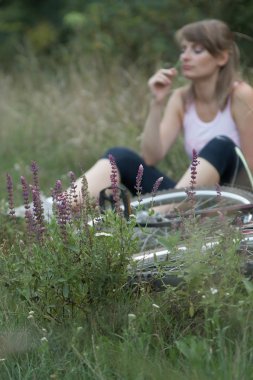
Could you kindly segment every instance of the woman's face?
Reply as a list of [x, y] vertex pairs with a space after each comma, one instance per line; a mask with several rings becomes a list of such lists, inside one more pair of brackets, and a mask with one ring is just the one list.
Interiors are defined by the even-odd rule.
[[183, 40], [181, 44], [181, 51], [180, 58], [182, 73], [186, 78], [191, 80], [206, 79], [212, 76], [219, 71], [220, 67], [224, 65], [226, 62], [225, 56], [222, 54], [216, 57], [212, 55], [199, 43]]

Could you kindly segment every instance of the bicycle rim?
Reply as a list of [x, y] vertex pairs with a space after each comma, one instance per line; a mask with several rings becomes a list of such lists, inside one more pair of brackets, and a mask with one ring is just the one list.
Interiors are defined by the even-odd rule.
[[[172, 257], [170, 251], [165, 249], [158, 249], [153, 251], [145, 252], [134, 255], [133, 259], [135, 263], [135, 270], [129, 278], [129, 285], [148, 284], [155, 291], [161, 291], [168, 285], [177, 286], [185, 282], [183, 276], [178, 276], [178, 272], [184, 268], [184, 265], [181, 259], [181, 264], [178, 264], [177, 259], [188, 253], [188, 248], [183, 245], [177, 246], [177, 254], [173, 253]], [[243, 238], [238, 249], [238, 254], [241, 254], [245, 256], [244, 264], [242, 265], [241, 270], [244, 275], [249, 278], [253, 278], [253, 235]], [[208, 254], [208, 250], [212, 249], [220, 243], [214, 240], [203, 245], [201, 250], [203, 255]]]
[[226, 187], [221, 187], [219, 190], [212, 188], [195, 189], [191, 200], [184, 190], [178, 190], [174, 189], [159, 193], [155, 196], [144, 196], [141, 201], [137, 200], [133, 200], [131, 203], [131, 207], [135, 209], [138, 208], [147, 209], [151, 207], [154, 207], [173, 204], [175, 209], [184, 212], [191, 210], [196, 210], [213, 209], [236, 205], [245, 205], [253, 203], [253, 194], [243, 190]]
[[[135, 255], [134, 260], [136, 263], [136, 269], [135, 273], [131, 279], [131, 284], [144, 283], [151, 284], [154, 289], [159, 290], [167, 284], [174, 285], [180, 284], [183, 280], [176, 275], [178, 268], [174, 260], [171, 260], [170, 252], [160, 246], [157, 237], [166, 236], [170, 233], [170, 228], [167, 227], [161, 228], [161, 224], [154, 222], [150, 229], [148, 234], [144, 234], [145, 238], [143, 241], [139, 254]], [[186, 193], [181, 190], [173, 190], [160, 193], [154, 198], [148, 196], [144, 197], [141, 203], [137, 201], [132, 201], [132, 206], [137, 209], [140, 204], [143, 209], [147, 209], [161, 205], [176, 203], [178, 209], [183, 209], [183, 212], [177, 215], [184, 216], [187, 211], [194, 206], [194, 210], [204, 210], [208, 209], [219, 210], [228, 206], [245, 205], [251, 205], [253, 202], [253, 194], [243, 190], [226, 187], [220, 189], [221, 195], [217, 194], [217, 189], [196, 189], [194, 194], [195, 200], [194, 204], [188, 201]], [[243, 271], [253, 274], [253, 248], [252, 225], [249, 229], [250, 236], [245, 235], [245, 237], [242, 241], [241, 245], [247, 257], [246, 262], [247, 268]], [[204, 251], [217, 244], [214, 236], [209, 243], [202, 247]], [[187, 246], [177, 246], [179, 256], [184, 255], [187, 251]], [[162, 262], [162, 275], [159, 267]], [[250, 215], [252, 220], [252, 210], [249, 211]], [[145, 248], [151, 249], [147, 253]], [[141, 228], [139, 236], [141, 239]]]

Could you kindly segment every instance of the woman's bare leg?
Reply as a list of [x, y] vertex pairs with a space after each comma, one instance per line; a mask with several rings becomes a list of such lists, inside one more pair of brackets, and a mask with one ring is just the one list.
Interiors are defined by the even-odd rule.
[[[88, 171], [84, 173], [88, 184], [88, 188], [89, 194], [92, 198], [98, 198], [100, 191], [105, 188], [110, 186], [111, 184], [110, 176], [112, 171], [111, 165], [109, 159], [104, 158], [97, 161]], [[78, 178], [75, 184], [77, 185], [76, 192], [78, 195], [78, 201], [81, 202], [82, 177]], [[120, 183], [120, 177], [119, 171], [117, 177]], [[70, 192], [70, 189], [66, 190]]]
[[[196, 168], [197, 173], [196, 178], [196, 185], [194, 186], [210, 186], [219, 183], [220, 179], [219, 173], [213, 165], [205, 159], [200, 157], [201, 158], [198, 158], [199, 163], [197, 167]], [[191, 168], [188, 168], [188, 169], [181, 178], [176, 185], [175, 188], [187, 188], [190, 186], [191, 182]]]
[[[109, 159], [105, 159], [101, 159], [96, 162], [85, 174], [86, 179], [87, 179], [89, 195], [96, 199], [99, 195], [100, 191], [104, 188], [111, 186], [110, 174], [111, 176], [111, 165]], [[53, 200], [52, 196], [42, 199], [42, 204], [44, 209], [45, 215], [49, 220], [51, 218], [53, 205]], [[78, 196], [78, 202], [81, 202], [82, 193], [81, 188], [82, 190], [82, 177], [78, 178], [75, 183], [77, 185], [76, 192]], [[16, 216], [21, 217], [25, 217], [25, 213], [26, 209], [23, 205], [22, 206], [15, 208], [15, 212]], [[74, 209], [77, 205], [76, 202], [77, 201], [73, 199], [72, 205]], [[117, 176], [119, 183], [120, 181], [119, 172]], [[69, 188], [67, 190], [71, 195], [71, 189]]]
[[[199, 163], [196, 169], [197, 173], [195, 181], [196, 181], [195, 186], [213, 186], [218, 183], [219, 183], [220, 177], [218, 172], [213, 165], [203, 158], [198, 158]], [[184, 189], [189, 188], [191, 179], [191, 168], [188, 169], [181, 178], [178, 182], [175, 187], [177, 189]], [[167, 214], [174, 211], [176, 205], [170, 204], [168, 205], [157, 206], [153, 208], [156, 212], [160, 212], [162, 214]]]

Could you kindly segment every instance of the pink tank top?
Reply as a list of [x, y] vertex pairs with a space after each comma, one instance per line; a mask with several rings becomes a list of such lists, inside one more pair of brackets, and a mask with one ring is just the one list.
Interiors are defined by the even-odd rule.
[[240, 140], [238, 131], [235, 123], [232, 117], [230, 103], [230, 97], [225, 108], [223, 111], [219, 111], [213, 120], [209, 122], [203, 122], [199, 117], [196, 111], [195, 105], [193, 102], [189, 105], [187, 110], [184, 116], [183, 122], [184, 134], [184, 142], [185, 150], [190, 159], [192, 158], [192, 152], [194, 148], [198, 154], [200, 151], [210, 140], [219, 135], [228, 136], [234, 143], [240, 147]]

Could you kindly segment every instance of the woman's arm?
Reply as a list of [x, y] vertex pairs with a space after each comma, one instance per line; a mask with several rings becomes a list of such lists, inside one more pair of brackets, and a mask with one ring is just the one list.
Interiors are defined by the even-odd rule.
[[253, 172], [253, 88], [245, 82], [240, 82], [234, 89], [232, 96], [232, 102], [231, 106], [232, 110], [232, 114], [237, 125], [240, 137], [241, 147], [243, 153], [252, 172]]
[[145, 125], [141, 143], [141, 150], [142, 156], [148, 165], [154, 165], [163, 158], [177, 137], [181, 128], [182, 122], [183, 107], [182, 102], [181, 90], [177, 90], [171, 95], [164, 112], [163, 108], [164, 99], [170, 90], [172, 80], [176, 73], [175, 69], [161, 69], [149, 80], [149, 86], [154, 97], [151, 102], [148, 116]]

